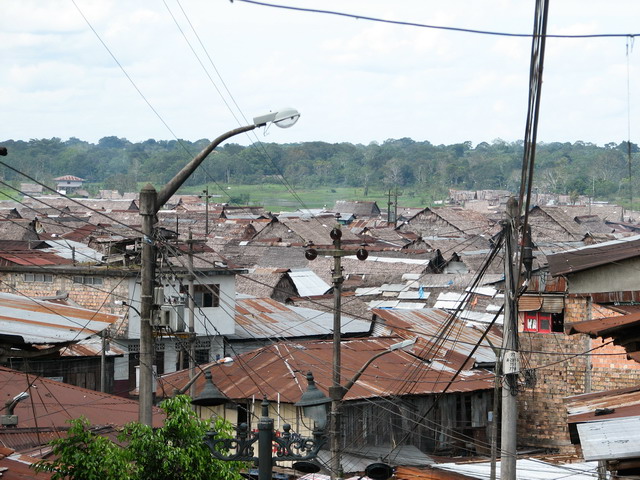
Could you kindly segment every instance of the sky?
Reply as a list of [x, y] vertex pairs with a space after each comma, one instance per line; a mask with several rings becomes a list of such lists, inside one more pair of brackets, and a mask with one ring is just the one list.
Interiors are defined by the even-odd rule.
[[[271, 0], [273, 4], [333, 11], [358, 17], [298, 11], [229, 0], [4, 0], [0, 22], [0, 141], [74, 137], [91, 142], [113, 135], [133, 141], [213, 138], [233, 128], [251, 123], [254, 116], [292, 106], [302, 114], [298, 123], [290, 129], [270, 128], [232, 140], [243, 145], [255, 141], [286, 143], [310, 141], [368, 143], [408, 137], [438, 145], [466, 142], [514, 141], [524, 139], [532, 39], [460, 32], [371, 21], [362, 17], [437, 26], [521, 34], [533, 32], [534, 0]], [[547, 39], [538, 136], [540, 142], [590, 142], [600, 145], [629, 139], [640, 143], [640, 50], [626, 34], [640, 33], [640, 1], [550, 0], [548, 35], [623, 34], [604, 38], [551, 38]]]

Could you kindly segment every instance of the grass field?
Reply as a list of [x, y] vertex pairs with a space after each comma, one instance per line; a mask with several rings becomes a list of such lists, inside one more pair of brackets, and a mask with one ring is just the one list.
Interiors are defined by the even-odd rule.
[[[216, 185], [209, 184], [209, 195], [220, 195], [220, 197], [212, 198], [212, 202], [224, 202], [240, 204], [260, 205], [273, 212], [286, 211], [293, 211], [300, 208], [330, 208], [334, 205], [336, 200], [355, 200], [376, 201], [381, 209], [386, 209], [388, 201], [388, 191], [370, 188], [366, 198], [362, 188], [321, 187], [317, 188], [295, 188], [293, 192], [281, 184], [239, 185], [225, 186], [223, 191]], [[398, 205], [409, 207], [425, 207], [430, 205], [434, 200], [432, 192], [399, 191]], [[204, 185], [200, 187], [184, 189], [184, 193], [200, 194], [207, 186]]]

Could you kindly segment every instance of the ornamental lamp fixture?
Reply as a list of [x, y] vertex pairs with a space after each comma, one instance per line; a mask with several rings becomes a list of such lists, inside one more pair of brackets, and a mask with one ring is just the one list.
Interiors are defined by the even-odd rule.
[[312, 372], [308, 372], [306, 376], [308, 383], [308, 388], [303, 394], [301, 398], [294, 406], [302, 408], [304, 416], [311, 419], [315, 422], [315, 428], [323, 431], [326, 426], [328, 417], [327, 412], [327, 406], [331, 403], [331, 399], [324, 395], [322, 391], [317, 388]]

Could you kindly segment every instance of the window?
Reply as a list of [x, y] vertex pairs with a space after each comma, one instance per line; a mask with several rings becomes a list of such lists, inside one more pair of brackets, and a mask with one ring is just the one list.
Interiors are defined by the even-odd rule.
[[210, 284], [208, 285], [194, 285], [194, 301], [196, 306], [202, 308], [215, 307], [219, 307], [220, 285], [218, 284]]
[[38, 282], [51, 283], [53, 282], [53, 278], [51, 274], [33, 273], [25, 273], [24, 276], [24, 281], [27, 282]]
[[102, 285], [103, 281], [102, 277], [86, 276], [74, 276], [73, 278], [73, 282], [78, 284], [95, 285]]
[[524, 312], [524, 332], [531, 332], [546, 333], [557, 332], [563, 332], [563, 317], [562, 313], [554, 314], [538, 312]]

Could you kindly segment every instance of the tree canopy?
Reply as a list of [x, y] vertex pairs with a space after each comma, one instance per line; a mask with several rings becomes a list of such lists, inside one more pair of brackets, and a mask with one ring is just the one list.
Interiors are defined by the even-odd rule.
[[[470, 141], [446, 146], [402, 138], [366, 145], [346, 143], [331, 144], [319, 141], [290, 144], [264, 143], [246, 147], [231, 143], [220, 146], [186, 182], [186, 186], [215, 182], [221, 185], [273, 183], [284, 181], [292, 187], [354, 187], [363, 189], [396, 187], [416, 191], [446, 192], [448, 188], [475, 190], [498, 189], [518, 191], [523, 153], [523, 141], [508, 142], [498, 139], [473, 146]], [[0, 143], [8, 148], [9, 153], [4, 162], [42, 183], [62, 175], [75, 175], [109, 189], [131, 191], [138, 181], [163, 185], [209, 142], [206, 138], [196, 141], [151, 139], [137, 143], [113, 136], [100, 139], [96, 145], [74, 138], [64, 141], [59, 138], [19, 141], [7, 140]], [[580, 141], [540, 143], [537, 148], [534, 184], [540, 193], [591, 195], [605, 199], [625, 197], [630, 188], [638, 188], [640, 181], [632, 175], [637, 169], [640, 153], [637, 145], [624, 141], [601, 146]], [[6, 182], [29, 182], [27, 178], [16, 171], [3, 167], [0, 171]]]
[[188, 480], [241, 480], [240, 470], [245, 466], [240, 462], [227, 462], [215, 459], [203, 441], [206, 432], [212, 428], [220, 435], [231, 436], [232, 428], [229, 423], [219, 418], [212, 422], [198, 418], [191, 408], [189, 397], [183, 395], [163, 401], [160, 406], [166, 414], [164, 425], [157, 429], [135, 422], [126, 425], [118, 438], [118, 444], [91, 431], [89, 423], [85, 418], [71, 420], [71, 427], [67, 436], [52, 441], [54, 461], [43, 460], [35, 464], [34, 470], [52, 472], [52, 480], [166, 480], [178, 478]]

